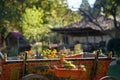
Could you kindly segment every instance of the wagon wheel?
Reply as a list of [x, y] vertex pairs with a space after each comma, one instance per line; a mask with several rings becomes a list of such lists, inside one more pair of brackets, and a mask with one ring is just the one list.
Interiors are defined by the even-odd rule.
[[20, 80], [35, 80], [33, 79], [42, 80], [49, 80], [49, 79], [42, 75], [38, 74], [29, 74], [27, 75], [21, 78], [23, 79]]
[[101, 80], [118, 80], [116, 78], [109, 76], [105, 76], [100, 79]]

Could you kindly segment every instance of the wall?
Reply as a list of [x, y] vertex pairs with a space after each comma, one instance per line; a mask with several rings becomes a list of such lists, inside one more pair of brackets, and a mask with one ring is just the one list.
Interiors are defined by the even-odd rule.
[[[99, 48], [100, 46], [100, 42], [103, 41], [105, 42], [105, 46], [104, 47], [106, 46], [109, 40], [110, 38], [111, 40], [111, 37], [107, 35], [101, 36], [91, 36], [85, 37], [87, 36], [83, 37], [85, 36], [81, 37], [77, 36], [66, 35], [68, 38], [68, 42], [70, 47], [74, 47], [75, 42], [77, 41], [81, 42], [79, 43], [82, 44], [85, 51], [89, 51], [88, 48], [90, 49], [91, 47], [92, 46], [96, 48]], [[61, 37], [64, 35], [59, 36]], [[60, 39], [61, 39], [61, 38], [60, 37]]]

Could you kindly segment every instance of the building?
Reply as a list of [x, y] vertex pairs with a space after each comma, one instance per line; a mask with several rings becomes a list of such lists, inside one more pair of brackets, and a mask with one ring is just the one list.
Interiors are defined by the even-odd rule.
[[8, 52], [5, 52], [9, 55], [7, 56], [15, 56], [19, 54], [21, 52], [28, 51], [32, 48], [31, 47], [29, 43], [25, 38], [20, 32], [18, 32], [12, 31], [14, 32], [9, 32], [5, 39], [6, 47], [7, 45], [7, 50], [6, 51]]
[[85, 51], [89, 51], [103, 47], [105, 47], [107, 43], [109, 40], [110, 39], [112, 38], [110, 37], [115, 35], [114, 30], [114, 24], [112, 19], [109, 19], [103, 16], [104, 15], [99, 15], [97, 18], [97, 19], [99, 23], [99, 25], [100, 23], [102, 27], [100, 27], [95, 24], [91, 22], [87, 19], [84, 19], [76, 23], [60, 28], [54, 28], [50, 29], [54, 32], [57, 32], [62, 43], [62, 45], [67, 44], [68, 46], [68, 44], [73, 46], [76, 41], [77, 41], [81, 42], [79, 43], [82, 44], [83, 48]]

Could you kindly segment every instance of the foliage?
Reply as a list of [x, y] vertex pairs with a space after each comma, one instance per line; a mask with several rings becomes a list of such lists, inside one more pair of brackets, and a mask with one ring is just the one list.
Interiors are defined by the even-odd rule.
[[[119, 37], [120, 32], [119, 34], [120, 26], [120, 24], [118, 22], [118, 18], [120, 14], [120, 1], [118, 0], [98, 0], [99, 3], [98, 3], [94, 6], [98, 8], [100, 12], [105, 13], [103, 14], [107, 17], [112, 17], [113, 19], [115, 31], [115, 36], [113, 37], [119, 38], [120, 36]], [[102, 10], [101, 11], [101, 9], [102, 9]]]
[[42, 19], [44, 15], [44, 13], [42, 9], [41, 8], [37, 9], [35, 6], [32, 8], [26, 8], [25, 12], [22, 17], [22, 30], [24, 34], [27, 39], [32, 40], [32, 39], [37, 41], [38, 40], [42, 38], [42, 36], [46, 33], [44, 32], [48, 32], [48, 30], [46, 29], [47, 28], [42, 25], [43, 21]]
[[102, 6], [104, 10], [105, 13], [107, 14], [114, 15], [112, 16], [120, 14], [119, 12], [120, 8], [120, 1], [118, 0], [106, 0], [104, 1], [102, 1], [102, 5], [103, 3], [104, 2], [104, 6]]
[[77, 12], [73, 11], [72, 12], [64, 2], [66, 1], [62, 0], [60, 1], [62, 1], [60, 5], [60, 2], [56, 0], [58, 2], [52, 3], [50, 11], [51, 11], [51, 14], [52, 18], [50, 20], [50, 24], [56, 27], [62, 27], [75, 22], [79, 21], [79, 20], [81, 17]]
[[15, 1], [7, 0], [1, 0], [0, 5], [0, 13], [1, 11], [0, 16], [0, 25], [1, 23], [3, 27], [7, 28], [8, 31], [15, 30], [20, 30], [20, 25], [21, 27], [20, 22], [20, 20], [22, 12], [22, 5], [21, 1], [19, 1], [13, 0]]
[[0, 27], [0, 33], [5, 36], [7, 31], [7, 29], [5, 27], [1, 26]]
[[80, 6], [81, 9], [84, 10], [90, 10], [91, 6], [90, 8], [90, 5], [87, 0], [82, 0], [82, 4]]
[[[95, 4], [93, 8], [94, 9], [87, 10], [89, 11], [83, 10], [80, 8], [79, 7], [79, 12], [81, 12], [85, 18], [86, 18], [92, 23], [101, 29], [102, 32], [109, 35], [109, 36], [113, 38], [114, 37], [120, 37], [119, 35], [120, 33], [119, 34], [120, 26], [120, 25], [117, 19], [118, 15], [117, 13], [119, 13], [120, 3], [120, 1], [118, 0], [96, 0]], [[98, 20], [97, 20], [99, 15], [103, 15], [106, 19], [109, 17], [113, 17], [110, 19], [113, 19], [115, 34], [116, 35], [112, 35], [108, 33], [108, 32], [103, 29], [103, 27], [106, 27], [104, 26], [101, 24], [100, 24]], [[108, 25], [107, 27], [109, 27]]]
[[119, 58], [120, 56], [120, 38], [112, 38], [114, 39], [110, 39], [107, 45], [107, 48], [108, 52], [112, 51], [114, 57], [116, 54]]
[[[8, 32], [16, 30], [19, 31], [24, 34], [24, 35], [28, 40], [36, 42], [37, 41], [41, 41], [41, 39], [44, 40], [47, 36], [48, 38], [48, 34], [45, 33], [49, 32], [49, 28], [64, 26], [68, 25], [75, 22], [79, 21], [81, 17], [78, 13], [69, 9], [65, 0], [1, 0], [0, 3], [0, 22], [1, 26], [7, 29], [5, 32], [5, 34], [6, 34], [8, 30]], [[0, 27], [0, 31], [2, 30]]]
[[[31, 1], [31, 3], [34, 7], [37, 10], [35, 11], [40, 10], [37, 12], [41, 11], [41, 13], [38, 13], [33, 10], [32, 9], [34, 8], [30, 8], [33, 6], [30, 7], [25, 9], [25, 13], [23, 14], [22, 23], [22, 30], [24, 34], [28, 39], [37, 42], [35, 41], [45, 40], [45, 38], [49, 37], [48, 33], [49, 31], [50, 33], [49, 28], [54, 27], [58, 27], [67, 25], [74, 22], [76, 22], [82, 17], [76, 12], [74, 12], [69, 9], [68, 9], [67, 5], [66, 5], [64, 0], [59, 0], [47, 1], [49, 0], [39, 1], [39, 0], [32, 3]], [[25, 2], [28, 4], [29, 2], [30, 1]], [[38, 16], [36, 15], [40, 14], [42, 15]], [[28, 11], [28, 9], [31, 9], [31, 10]], [[33, 15], [34, 13], [34, 17], [33, 19]], [[36, 23], [35, 21], [39, 21]], [[31, 14], [28, 13], [33, 13]], [[29, 16], [27, 17], [24, 16]], [[25, 19], [26, 17], [26, 21]], [[34, 22], [33, 20], [34, 20], [35, 20]], [[77, 15], [79, 16], [76, 16]]]
[[101, 9], [107, 16], [112, 15], [118, 15], [116, 16], [120, 15], [119, 11], [120, 9], [120, 1], [118, 0], [97, 0], [94, 6], [95, 9], [99, 10], [100, 13]]

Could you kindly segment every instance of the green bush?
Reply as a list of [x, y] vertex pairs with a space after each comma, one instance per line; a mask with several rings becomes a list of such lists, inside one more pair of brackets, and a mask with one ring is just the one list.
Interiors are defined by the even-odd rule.
[[118, 57], [120, 57], [120, 38], [113, 38], [109, 40], [107, 46], [107, 50], [108, 52], [112, 51], [114, 57], [116, 55]]

